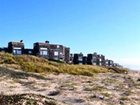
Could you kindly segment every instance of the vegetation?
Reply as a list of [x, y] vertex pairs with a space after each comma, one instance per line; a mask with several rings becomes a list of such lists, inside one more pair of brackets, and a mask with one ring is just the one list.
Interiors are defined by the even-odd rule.
[[104, 86], [100, 86], [96, 85], [96, 86], [85, 87], [84, 91], [101, 91], [105, 90], [105, 87]]
[[0, 94], [0, 101], [1, 105], [57, 105], [59, 104], [56, 104], [55, 100], [56, 102], [56, 100], [40, 95], [34, 94], [29, 93], [31, 94], [20, 94], [10, 95], [6, 95]]
[[5, 66], [8, 67], [16, 69], [21, 69], [28, 72], [46, 73], [67, 73], [75, 75], [82, 75], [91, 76], [95, 73], [104, 73], [109, 72], [122, 73], [126, 73], [127, 71], [127, 69], [113, 68], [112, 66], [112, 68], [89, 65], [72, 65], [60, 62], [61, 63], [53, 61], [48, 61], [47, 59], [34, 56], [30, 55], [21, 55], [15, 56], [11, 54], [7, 53], [2, 53], [1, 51], [0, 56], [0, 64]]

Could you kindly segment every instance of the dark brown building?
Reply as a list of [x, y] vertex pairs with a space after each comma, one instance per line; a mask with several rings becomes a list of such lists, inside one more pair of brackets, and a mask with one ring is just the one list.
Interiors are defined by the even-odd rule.
[[99, 65], [100, 66], [105, 66], [105, 56], [103, 55], [98, 55]]
[[8, 52], [8, 48], [6, 47], [2, 48], [0, 48], [0, 52]]
[[113, 60], [110, 60], [106, 59], [105, 62], [105, 66], [113, 67], [114, 63]]
[[39, 42], [34, 43], [33, 48], [33, 55], [39, 56], [42, 57], [49, 59], [50, 55], [50, 49], [49, 42], [47, 41], [43, 43]]
[[[55, 60], [63, 61], [67, 60], [66, 55], [67, 56], [69, 57], [69, 48], [67, 48], [62, 45], [54, 44], [50, 44], [50, 59]], [[67, 62], [68, 62], [69, 61], [67, 61]]]
[[99, 65], [99, 61], [97, 53], [93, 53], [95, 54], [88, 54], [87, 57], [87, 64], [92, 65]]
[[94, 54], [88, 54], [87, 57], [87, 64], [93, 65], [104, 66], [105, 66], [105, 57], [106, 56], [95, 53], [92, 53]]
[[52, 60], [56, 60], [63, 61], [67, 63], [69, 63], [70, 57], [70, 48], [64, 47], [63, 45], [53, 44], [49, 44], [49, 41], [44, 42], [46, 43], [39, 43], [41, 42], [34, 43], [33, 54], [37, 56], [39, 56]]
[[24, 54], [31, 55], [33, 55], [33, 49], [24, 49]]
[[66, 63], [69, 63], [70, 61], [70, 48], [66, 47], [65, 48], [65, 55], [64, 53], [65, 57], [64, 55], [65, 58], [64, 59]]
[[70, 54], [70, 58], [68, 59], [70, 59], [69, 63], [72, 64], [73, 62], [74, 54]]
[[83, 64], [87, 64], [87, 57], [85, 56], [83, 56]]
[[70, 48], [66, 47], [62, 45], [56, 44], [49, 44], [49, 41], [44, 42], [42, 43], [43, 42], [38, 42], [34, 43], [33, 49], [26, 49], [24, 48], [24, 44], [21, 39], [21, 41], [19, 42], [10, 42], [8, 43], [8, 47], [0, 48], [0, 52], [7, 52], [11, 53], [15, 55], [27, 54], [32, 55], [43, 57], [48, 59], [62, 61], [67, 63], [80, 64], [84, 64], [97, 65], [101, 66], [118, 67], [122, 67], [122, 66], [118, 64], [113, 62], [113, 60], [110, 60], [106, 59], [105, 61], [105, 56], [100, 54], [97, 54], [96, 52], [92, 54], [88, 54], [87, 56], [83, 56], [83, 54], [82, 53], [70, 54]]
[[15, 55], [19, 55], [24, 54], [24, 43], [20, 42], [9, 42], [8, 45], [8, 52], [14, 54]]
[[73, 59], [73, 64], [83, 64], [83, 54], [82, 53], [76, 54], [78, 53], [75, 53]]

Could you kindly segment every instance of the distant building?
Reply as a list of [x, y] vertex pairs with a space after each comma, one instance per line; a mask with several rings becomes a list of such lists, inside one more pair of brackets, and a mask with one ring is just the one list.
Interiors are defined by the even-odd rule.
[[97, 53], [92, 53], [94, 54], [88, 54], [87, 57], [87, 64], [92, 65], [99, 65], [99, 61]]
[[87, 64], [87, 56], [83, 56], [82, 60], [83, 62], [83, 64]]
[[39, 56], [52, 60], [56, 60], [63, 61], [67, 63], [69, 62], [70, 58], [70, 48], [66, 47], [65, 47], [62, 45], [54, 44], [50, 44], [49, 41], [47, 41], [43, 43], [42, 42], [38, 42], [34, 43], [33, 54], [37, 56]]
[[83, 54], [81, 53], [77, 54], [79, 53], [75, 53], [73, 59], [73, 64], [83, 64]]
[[115, 63], [114, 62], [113, 67], [121, 67], [119, 68], [123, 67], [117, 63]]
[[97, 55], [98, 58], [97, 58], [99, 62], [98, 65], [101, 66], [105, 66], [105, 56], [100, 54], [101, 55]]
[[114, 65], [114, 64], [113, 60], [110, 60], [106, 59], [105, 61], [105, 65], [111, 67], [115, 66]]
[[2, 48], [0, 48], [0, 52], [8, 52], [8, 48], [6, 47]]
[[33, 49], [24, 49], [24, 54], [31, 55], [33, 55]]
[[50, 55], [50, 47], [48, 41], [44, 42], [45, 43], [41, 42], [38, 42], [34, 43], [33, 48], [33, 54], [37, 56], [43, 57], [49, 59]]
[[97, 54], [96, 52], [92, 54], [87, 54], [87, 64], [92, 65], [105, 66], [105, 56], [100, 54]]
[[12, 41], [8, 43], [8, 47], [0, 48], [0, 52], [7, 52], [11, 53], [15, 55], [20, 55], [24, 54], [33, 55], [45, 58], [51, 60], [55, 60], [65, 62], [71, 64], [82, 64], [95, 65], [100, 66], [117, 67], [123, 67], [117, 63], [113, 63], [115, 62], [112, 60], [105, 59], [105, 56], [101, 54], [97, 54], [96, 52], [92, 54], [92, 53], [86, 55], [88, 56], [85, 56], [81, 53], [70, 54], [70, 48], [66, 47], [62, 45], [56, 44], [50, 44], [49, 41], [41, 42], [37, 42], [33, 44], [33, 49], [25, 48], [24, 49], [24, 45], [23, 40], [22, 40], [18, 42], [14, 42]]
[[72, 64], [73, 62], [74, 54], [70, 54], [69, 60], [70, 58], [69, 63]]
[[69, 63], [70, 59], [70, 48], [66, 47], [62, 45], [56, 44], [50, 44], [50, 59], [62, 61], [66, 61], [64, 62]]
[[64, 61], [67, 63], [71, 62], [70, 61], [70, 48], [66, 47], [65, 48]]
[[50, 59], [55, 60], [57, 60], [64, 61], [65, 57], [64, 58], [65, 54], [65, 47], [64, 49], [63, 45], [51, 44], [50, 45]]
[[22, 42], [9, 42], [8, 45], [8, 52], [14, 54], [15, 55], [19, 55], [24, 54], [24, 43]]

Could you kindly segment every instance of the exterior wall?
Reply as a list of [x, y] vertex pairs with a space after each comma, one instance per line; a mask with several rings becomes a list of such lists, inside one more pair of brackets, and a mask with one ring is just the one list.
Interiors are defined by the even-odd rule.
[[[44, 43], [38, 43], [40, 42], [34, 43], [33, 54], [37, 56], [41, 56], [51, 60], [55, 60], [64, 61], [67, 63], [69, 63], [70, 57], [70, 48], [64, 47], [63, 45], [53, 44], [49, 44], [49, 42], [47, 41]], [[42, 48], [47, 48], [48, 50], [48, 55], [46, 56], [47, 55], [42, 56], [44, 55], [40, 55], [41, 48], [44, 49]]]
[[109, 60], [105, 60], [105, 66], [109, 66]]
[[87, 57], [87, 64], [92, 65], [99, 65], [99, 61], [98, 57], [96, 53], [92, 54], [88, 54]]
[[24, 49], [24, 54], [31, 55], [33, 55], [33, 49]]
[[105, 62], [105, 66], [113, 67], [114, 63], [112, 60], [108, 60], [108, 58]]
[[70, 59], [70, 48], [65, 47], [65, 57], [64, 55], [65, 59], [64, 59], [66, 63], [69, 63]]
[[105, 56], [103, 55], [99, 55], [96, 53], [92, 53], [94, 54], [88, 54], [87, 57], [87, 64], [92, 65], [105, 66]]
[[92, 61], [93, 57], [93, 54], [88, 54], [87, 57], [87, 64], [92, 65], [93, 63], [93, 59]]
[[9, 42], [8, 45], [8, 52], [16, 55], [24, 54], [24, 43], [20, 42]]
[[78, 55], [79, 54], [74, 54], [73, 60], [73, 64], [79, 64]]
[[34, 43], [33, 51], [33, 55], [40, 56], [48, 59], [50, 56], [50, 48], [49, 43], [43, 43], [38, 42]]
[[0, 48], [0, 53], [2, 50], [2, 48]]
[[103, 55], [98, 55], [99, 62], [99, 66], [105, 66], [105, 56]]
[[79, 54], [74, 54], [73, 60], [73, 64], [83, 64], [83, 54], [81, 53]]
[[87, 64], [87, 57], [85, 55], [83, 58], [83, 64]]
[[8, 52], [8, 48], [7, 48], [3, 47], [5, 48], [0, 48], [0, 52]]
[[109, 60], [110, 62], [109, 61], [110, 65], [109, 66], [113, 67], [114, 63], [112, 60]]
[[117, 67], [121, 68], [122, 66], [117, 63], [115, 63], [114, 62], [113, 67]]
[[57, 60], [64, 61], [65, 57], [64, 59], [65, 54], [65, 50], [63, 46], [62, 45], [50, 44], [50, 53], [51, 51], [50, 55], [50, 59], [55, 60]]
[[73, 62], [74, 54], [70, 54], [70, 59], [69, 63], [72, 64]]

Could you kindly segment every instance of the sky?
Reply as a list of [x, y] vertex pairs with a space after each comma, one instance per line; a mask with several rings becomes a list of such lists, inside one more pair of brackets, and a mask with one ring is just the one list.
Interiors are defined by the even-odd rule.
[[9, 41], [16, 41], [23, 40], [26, 48], [32, 48], [34, 42], [43, 42], [48, 40], [52, 43], [61, 44], [70, 47], [72, 53], [76, 53], [83, 52], [83, 54], [91, 53], [96, 52], [100, 54], [105, 54], [106, 58], [114, 60], [116, 62], [121, 64], [126, 67], [133, 69], [140, 70], [140, 26], [140, 0], [0, 0], [0, 47], [6, 47]]

